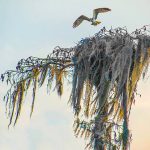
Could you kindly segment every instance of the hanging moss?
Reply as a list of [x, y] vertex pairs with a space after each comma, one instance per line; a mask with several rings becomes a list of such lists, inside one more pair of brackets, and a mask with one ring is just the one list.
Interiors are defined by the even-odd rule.
[[[19, 61], [16, 70], [7, 71], [1, 75], [1, 80], [11, 84], [11, 86], [4, 98], [6, 102], [6, 107], [8, 110], [8, 114], [10, 118], [10, 124], [14, 121], [15, 125], [20, 114], [23, 103], [22, 102], [25, 94], [32, 85], [33, 87], [33, 98], [31, 106], [31, 114], [32, 114], [34, 106], [35, 97], [37, 86], [41, 87], [47, 79], [47, 88], [49, 92], [54, 83], [60, 97], [63, 93], [63, 86], [64, 78], [72, 79], [72, 89], [70, 98], [70, 102], [77, 118], [74, 124], [74, 129], [75, 135], [87, 138], [89, 138], [89, 144], [85, 147], [97, 150], [116, 150], [118, 149], [127, 150], [130, 143], [130, 135], [128, 123], [131, 107], [135, 97], [137, 83], [143, 73], [144, 78], [149, 63], [150, 53], [150, 37], [149, 26], [144, 26], [144, 27], [129, 34], [125, 28], [120, 28], [107, 30], [103, 28], [96, 34], [92, 37], [83, 39], [73, 48], [64, 48], [56, 47], [51, 54], [44, 59], [40, 58], [32, 57]], [[84, 115], [84, 119], [80, 117]], [[57, 81], [53, 82], [53, 80]]]

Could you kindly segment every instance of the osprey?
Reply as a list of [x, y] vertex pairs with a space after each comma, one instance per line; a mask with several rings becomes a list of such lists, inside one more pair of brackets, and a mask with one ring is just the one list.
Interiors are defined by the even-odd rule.
[[98, 9], [94, 9], [93, 12], [93, 17], [91, 18], [85, 17], [87, 16], [82, 15], [77, 18], [73, 24], [73, 28], [75, 28], [81, 24], [84, 20], [86, 20], [92, 23], [90, 24], [95, 26], [101, 23], [100, 21], [96, 20], [99, 13], [104, 13], [112, 10], [108, 8], [96, 8]]

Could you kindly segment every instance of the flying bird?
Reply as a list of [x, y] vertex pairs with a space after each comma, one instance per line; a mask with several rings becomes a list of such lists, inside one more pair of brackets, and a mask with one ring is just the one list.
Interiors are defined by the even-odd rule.
[[91, 22], [91, 26], [92, 25], [96, 26], [101, 23], [100, 21], [96, 20], [98, 16], [99, 13], [104, 13], [112, 10], [108, 8], [96, 8], [98, 9], [94, 9], [93, 12], [93, 17], [91, 18], [85, 17], [87, 16], [82, 15], [77, 18], [73, 24], [73, 28], [75, 28], [79, 26], [84, 20]]

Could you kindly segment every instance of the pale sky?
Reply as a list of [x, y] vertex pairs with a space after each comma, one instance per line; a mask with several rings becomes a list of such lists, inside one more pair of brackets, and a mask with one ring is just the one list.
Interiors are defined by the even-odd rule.
[[[150, 23], [150, 0], [52, 0], [0, 0], [0, 55], [0, 73], [2, 73], [8, 69], [13, 69], [21, 58], [26, 58], [30, 56], [45, 57], [49, 53], [50, 53], [55, 46], [67, 47], [74, 46], [82, 38], [92, 36], [104, 26], [109, 27], [123, 27], [125, 26], [131, 31]], [[61, 99], [53, 91], [50, 96], [46, 94], [46, 88], [44, 87], [38, 91], [36, 98], [35, 109], [32, 118], [29, 117], [30, 110], [31, 94], [28, 95], [24, 104], [23, 111], [17, 125], [13, 128], [7, 129], [8, 121], [5, 114], [4, 103], [2, 102], [2, 98], [6, 92], [7, 88], [5, 84], [0, 84], [0, 96], [1, 100], [0, 115], [0, 150], [78, 150], [83, 150], [85, 143], [83, 139], [78, 139], [74, 137], [72, 128], [73, 120], [73, 114], [71, 109], [67, 103], [70, 92], [70, 87], [66, 88], [64, 95]], [[132, 132], [133, 138], [131, 146], [131, 150], [150, 150], [150, 130], [149, 126], [150, 122], [150, 97], [149, 93], [150, 85], [150, 78], [143, 81], [140, 81], [138, 91], [142, 96], [141, 98], [137, 97], [136, 104], [133, 106], [130, 119], [130, 128]], [[90, 17], [93, 9], [99, 7], [108, 7], [112, 9], [112, 12], [104, 14], [98, 17], [102, 22], [102, 24], [96, 27], [90, 26], [89, 22], [84, 22], [76, 29], [72, 29], [72, 24], [77, 17], [82, 14], [86, 15]]]

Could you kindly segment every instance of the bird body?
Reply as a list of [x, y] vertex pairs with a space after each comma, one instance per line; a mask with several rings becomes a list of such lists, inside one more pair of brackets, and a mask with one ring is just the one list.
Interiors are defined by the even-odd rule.
[[82, 15], [77, 18], [73, 24], [73, 28], [75, 28], [81, 24], [84, 20], [91, 22], [91, 26], [92, 25], [96, 26], [102, 22], [97, 20], [96, 20], [98, 16], [99, 13], [104, 13], [112, 10], [108, 8], [96, 8], [98, 9], [94, 9], [93, 12], [93, 17], [91, 18], [85, 17], [87, 16]]

